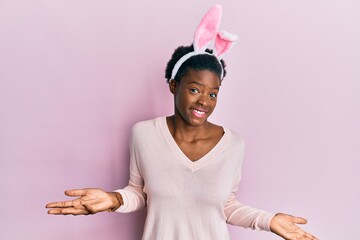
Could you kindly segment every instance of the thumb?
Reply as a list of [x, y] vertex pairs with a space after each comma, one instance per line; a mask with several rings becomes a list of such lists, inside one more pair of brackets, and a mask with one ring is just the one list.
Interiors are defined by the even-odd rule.
[[75, 197], [80, 196], [78, 197], [84, 196], [86, 195], [87, 189], [73, 189], [71, 190], [67, 190], [65, 191], [65, 195], [72, 197]]
[[298, 224], [306, 224], [307, 222], [308, 221], [304, 218], [300, 217], [293, 217], [293, 223]]

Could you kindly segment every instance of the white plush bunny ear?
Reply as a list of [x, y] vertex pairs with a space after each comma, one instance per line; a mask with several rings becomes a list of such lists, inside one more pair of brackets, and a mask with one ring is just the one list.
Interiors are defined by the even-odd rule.
[[230, 50], [238, 39], [238, 36], [234, 34], [229, 33], [225, 31], [224, 31], [217, 33], [215, 41], [214, 53], [213, 53], [219, 60], [223, 58], [226, 53]]
[[222, 15], [222, 6], [217, 4], [212, 7], [205, 15], [202, 19], [195, 33], [194, 37], [194, 41], [193, 43], [195, 52], [205, 52], [206, 49], [214, 39], [216, 37], [220, 23]]

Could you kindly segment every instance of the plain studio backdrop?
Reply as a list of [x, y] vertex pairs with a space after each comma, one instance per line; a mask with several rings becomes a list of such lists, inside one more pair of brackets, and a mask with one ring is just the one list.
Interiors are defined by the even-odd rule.
[[[63, 194], [64, 189], [91, 187], [99, 187], [109, 191], [126, 186], [129, 177], [128, 139], [131, 126], [138, 121], [173, 113], [173, 101], [164, 78], [165, 66], [176, 46], [190, 44], [196, 27], [204, 14], [216, 1], [121, 1], [67, 0], [63, 1], [29, 0], [0, 0], [0, 240], [124, 239], [137, 240], [141, 237], [146, 210], [130, 214], [102, 213], [92, 216], [48, 216], [44, 207], [47, 202], [67, 199]], [[303, 216], [310, 220], [305, 229], [326, 240], [360, 239], [358, 223], [360, 195], [360, 90], [360, 0], [249, 0], [235, 1], [225, 0], [217, 2], [223, 5], [223, 19], [220, 29], [239, 34], [239, 42], [226, 57], [228, 74], [221, 88], [218, 105], [210, 120], [232, 129], [246, 140], [245, 162], [238, 197], [243, 203], [275, 213], [282, 212]], [[261, 240], [280, 239], [273, 234], [229, 226], [232, 239]]]

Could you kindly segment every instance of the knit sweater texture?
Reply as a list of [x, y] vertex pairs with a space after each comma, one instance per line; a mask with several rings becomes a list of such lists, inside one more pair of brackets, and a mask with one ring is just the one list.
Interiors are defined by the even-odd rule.
[[218, 143], [205, 155], [197, 161], [191, 161], [181, 150], [170, 133], [165, 117], [160, 117], [138, 123], [133, 127], [130, 141], [130, 177], [128, 185], [124, 189], [115, 190], [122, 195], [124, 204], [115, 211], [125, 213], [132, 212], [147, 207], [147, 214], [142, 240], [205, 240], [218, 239], [225, 240], [230, 239], [227, 224], [259, 230], [270, 231], [270, 222], [274, 215], [270, 213], [240, 203], [236, 198], [238, 187], [241, 177], [241, 172], [244, 153], [244, 140], [229, 129], [224, 128], [224, 134]]

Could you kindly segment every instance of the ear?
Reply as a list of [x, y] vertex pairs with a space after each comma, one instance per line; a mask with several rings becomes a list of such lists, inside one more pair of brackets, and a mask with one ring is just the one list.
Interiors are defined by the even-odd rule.
[[223, 32], [220, 32], [216, 35], [214, 51], [214, 54], [219, 60], [223, 58], [226, 53], [233, 47], [235, 43], [238, 39], [238, 36], [234, 34], [229, 33], [225, 31], [221, 31]]
[[222, 6], [217, 4], [212, 7], [205, 15], [202, 19], [195, 33], [194, 40], [194, 44], [193, 42], [195, 52], [204, 52], [209, 45], [216, 36], [218, 30], [222, 15]]
[[171, 93], [174, 94], [175, 94], [176, 88], [176, 81], [172, 79], [169, 81], [169, 88]]

